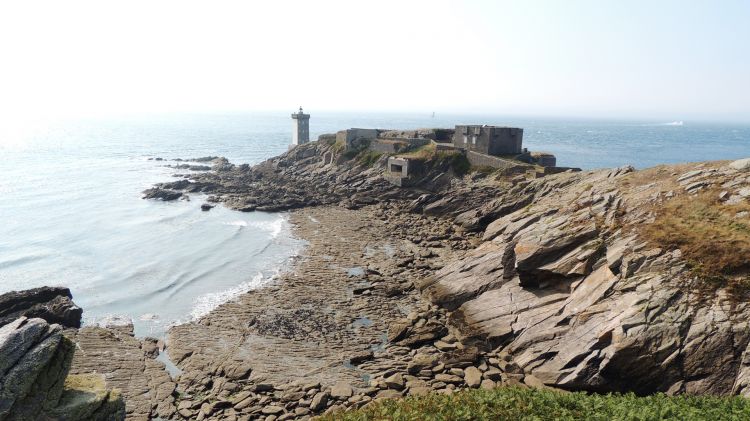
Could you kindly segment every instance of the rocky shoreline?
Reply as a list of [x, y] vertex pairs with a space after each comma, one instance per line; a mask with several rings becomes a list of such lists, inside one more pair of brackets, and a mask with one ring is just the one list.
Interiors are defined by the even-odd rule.
[[[271, 390], [246, 396], [256, 418], [270, 401], [279, 418], [290, 419], [315, 413], [362, 406], [374, 399], [432, 392], [448, 393], [461, 388], [516, 384], [565, 390], [654, 392], [704, 394], [744, 394], [747, 372], [742, 363], [750, 337], [744, 333], [746, 305], [731, 298], [731, 288], [715, 284], [710, 292], [679, 249], [663, 247], [644, 238], [643, 227], [649, 226], [673, 200], [699, 200], [725, 214], [745, 219], [743, 188], [749, 184], [746, 161], [672, 165], [635, 172], [631, 167], [575, 173], [569, 172], [534, 180], [497, 173], [474, 172], [461, 177], [440, 159], [429, 162], [425, 177], [412, 188], [397, 188], [381, 181], [383, 159], [324, 159], [336, 146], [324, 141], [302, 146], [253, 168], [218, 162], [213, 172], [190, 176], [186, 188], [212, 193], [210, 200], [241, 210], [294, 209], [293, 216], [319, 211], [328, 223], [322, 244], [332, 262], [351, 262], [350, 257], [331, 253], [336, 235], [365, 218], [368, 222], [357, 237], [346, 238], [343, 251], [363, 256], [364, 278], [373, 277], [388, 290], [395, 286], [417, 304], [409, 311], [393, 311], [402, 295], [372, 290], [366, 300], [380, 305], [380, 318], [370, 326], [386, 336], [382, 344], [370, 338], [375, 350], [370, 357], [364, 335], [350, 347], [340, 345], [359, 336], [348, 334], [360, 314], [333, 305], [338, 292], [316, 283], [318, 266], [298, 265], [296, 277], [285, 278], [269, 302], [262, 291], [242, 298], [238, 304], [225, 306], [198, 323], [179, 327], [169, 335], [181, 365], [212, 377], [210, 394], [233, 394], [216, 388], [216, 377], [237, 385], [214, 360], [245, 354], [250, 384], [256, 379]], [[312, 365], [305, 358], [285, 376], [271, 367], [288, 365], [276, 348], [283, 347], [304, 355], [306, 346], [294, 347], [303, 338], [320, 335], [319, 323], [305, 329], [304, 320], [326, 321], [319, 312], [332, 309], [349, 315], [341, 322], [332, 321], [334, 348], [319, 357], [332, 366], [318, 371], [304, 371]], [[400, 255], [378, 262], [360, 239], [395, 242]], [[281, 303], [289, 300], [293, 308], [303, 308], [300, 297], [315, 296], [317, 287], [325, 290], [325, 300], [309, 306], [310, 312], [286, 318]], [[320, 390], [288, 381], [310, 372], [323, 379]], [[339, 397], [312, 411], [308, 402], [315, 392]], [[230, 326], [243, 326], [241, 335], [233, 328], [219, 335], [224, 346], [216, 347], [211, 335]], [[360, 380], [341, 367], [348, 358], [360, 362], [342, 366], [360, 371]], [[345, 300], [349, 308], [359, 308], [355, 294]], [[289, 287], [296, 282], [311, 283], [305, 290]], [[336, 274], [326, 273], [326, 280], [335, 285]], [[347, 276], [342, 286], [357, 282], [356, 277]], [[180, 338], [206, 337], [198, 344]], [[731, 283], [736, 275], [728, 273], [721, 282]], [[280, 399], [289, 388], [298, 394]], [[300, 222], [302, 237], [310, 231]], [[188, 410], [200, 409], [192, 399]], [[326, 345], [324, 334], [315, 347]]]
[[[445, 312], [423, 301], [414, 283], [452, 257], [453, 251], [436, 240], [433, 248], [420, 247], [405, 238], [410, 235], [451, 238], [454, 234], [450, 225], [438, 220], [426, 220], [375, 206], [355, 211], [339, 207], [316, 207], [293, 212], [291, 218], [297, 234], [310, 243], [299, 262], [273, 286], [250, 292], [218, 308], [198, 322], [177, 326], [169, 331], [169, 353], [183, 370], [177, 386], [185, 392], [179, 413], [184, 417], [230, 419], [244, 415], [273, 415], [283, 419], [304, 418], [309, 415], [364, 405], [374, 399], [424, 393], [433, 389], [448, 393], [466, 385], [461, 374], [468, 363], [477, 360], [478, 350], [464, 348], [449, 332]], [[496, 367], [494, 377], [499, 381], [502, 373]], [[467, 241], [462, 237], [455, 237], [457, 242]], [[216, 402], [212, 408], [205, 402]]]
[[[155, 339], [134, 339], [131, 325], [70, 329], [77, 346], [71, 373], [102, 373], [108, 387], [118, 389], [125, 400], [127, 419], [268, 420], [308, 419], [317, 415], [361, 407], [378, 400], [508, 385], [568, 391], [730, 395], [750, 395], [750, 347], [748, 293], [743, 287], [745, 262], [722, 257], [721, 272], [705, 276], [714, 256], [750, 245], [750, 160], [661, 166], [639, 172], [630, 167], [582, 172], [568, 172], [535, 179], [501, 172], [473, 171], [463, 175], [438, 154], [426, 162], [424, 177], [409, 188], [398, 188], [381, 178], [386, 156], [347, 156], [324, 140], [299, 147], [254, 167], [233, 165], [222, 158], [208, 157], [213, 171], [181, 173], [179, 181], [161, 184], [144, 192], [146, 198], [175, 199], [194, 192], [210, 194], [207, 210], [216, 202], [241, 211], [288, 210], [295, 234], [309, 243], [302, 255], [273, 285], [241, 295], [194, 322], [173, 327], [168, 333], [166, 351], [182, 373], [172, 379], [157, 358], [164, 344]], [[686, 222], [718, 245], [713, 255], [704, 253], [682, 228]], [[682, 237], [680, 244], [654, 229], [672, 229]], [[718, 235], [732, 235], [727, 243]]]

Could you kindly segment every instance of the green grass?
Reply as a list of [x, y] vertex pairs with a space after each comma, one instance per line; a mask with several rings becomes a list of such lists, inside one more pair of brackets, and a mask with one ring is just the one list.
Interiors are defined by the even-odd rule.
[[662, 394], [640, 397], [630, 394], [623, 395], [615, 394], [610, 395], [586, 394], [581, 392], [569, 393], [513, 387], [505, 387], [492, 390], [475, 390], [460, 392], [450, 396], [434, 394], [423, 397], [409, 397], [402, 400], [385, 400], [356, 411], [335, 413], [320, 418], [324, 420], [339, 420], [354, 421], [377, 420], [425, 421], [450, 420], [601, 420], [746, 420], [750, 419], [750, 400], [738, 397], [725, 398], [680, 396], [670, 397]]
[[451, 166], [453, 170], [456, 175], [461, 176], [467, 173], [471, 170], [471, 165], [465, 155], [460, 153], [455, 153], [451, 152], [450, 155], [443, 151], [444, 159], [451, 159]]
[[439, 151], [434, 143], [430, 143], [403, 154], [398, 154], [399, 157], [427, 161], [449, 162], [454, 172], [460, 176], [466, 174], [471, 170], [471, 166], [464, 154], [457, 151]]
[[750, 281], [748, 274], [750, 267], [747, 256], [750, 255], [750, 224], [744, 219], [735, 217], [736, 213], [742, 211], [750, 211], [750, 206], [746, 204], [726, 205], [718, 200], [718, 190], [709, 190], [692, 196], [683, 194], [671, 199], [655, 211], [656, 215], [653, 223], [639, 226], [640, 234], [652, 244], [668, 250], [680, 249], [684, 258], [691, 267], [694, 273], [710, 287], [727, 287], [736, 298], [750, 294]]
[[406, 153], [398, 154], [398, 156], [410, 159], [425, 160], [429, 160], [435, 158], [437, 153], [437, 148], [435, 144], [430, 143], [419, 147]]
[[340, 139], [334, 141], [333, 148], [334, 153], [338, 154], [345, 150], [346, 146], [346, 142], [342, 139]]
[[362, 152], [357, 156], [357, 160], [360, 164], [364, 166], [369, 167], [373, 166], [377, 161], [383, 154], [379, 152], [368, 150]]

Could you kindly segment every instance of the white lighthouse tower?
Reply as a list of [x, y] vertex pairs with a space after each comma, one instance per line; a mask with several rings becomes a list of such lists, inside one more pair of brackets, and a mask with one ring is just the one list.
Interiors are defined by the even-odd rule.
[[302, 145], [309, 142], [309, 123], [310, 115], [303, 113], [302, 107], [300, 107], [298, 112], [291, 114], [293, 121], [292, 146]]

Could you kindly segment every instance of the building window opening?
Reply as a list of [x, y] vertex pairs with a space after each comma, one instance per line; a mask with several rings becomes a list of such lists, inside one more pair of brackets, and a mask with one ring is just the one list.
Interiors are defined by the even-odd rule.
[[391, 164], [390, 171], [394, 173], [402, 173], [403, 169], [403, 165]]
[[467, 135], [463, 135], [463, 143], [466, 144], [468, 142]]
[[475, 135], [473, 135], [472, 138], [472, 145], [476, 145], [477, 136]]

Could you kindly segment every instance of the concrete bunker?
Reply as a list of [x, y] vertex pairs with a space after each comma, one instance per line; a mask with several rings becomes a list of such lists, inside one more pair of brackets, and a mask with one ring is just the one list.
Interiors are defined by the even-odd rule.
[[423, 160], [405, 157], [392, 156], [388, 158], [386, 169], [384, 176], [391, 183], [400, 187], [408, 186], [415, 182], [418, 177], [422, 175], [424, 164]]

